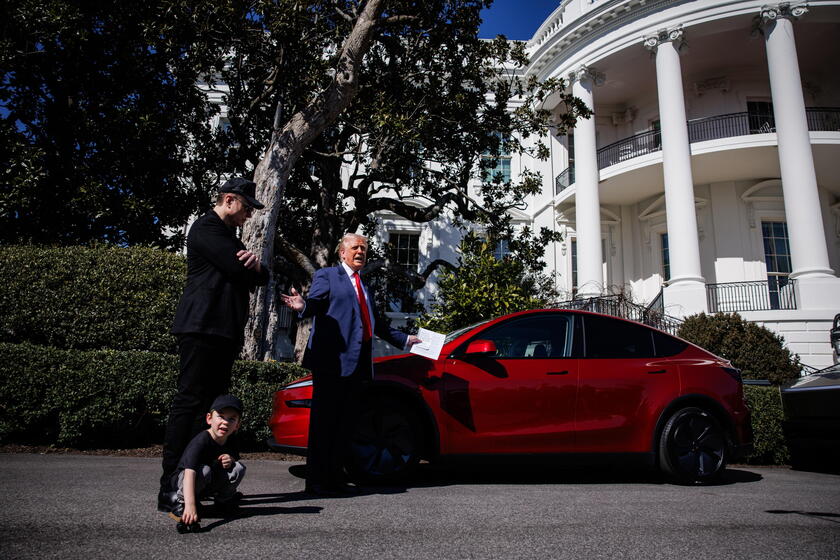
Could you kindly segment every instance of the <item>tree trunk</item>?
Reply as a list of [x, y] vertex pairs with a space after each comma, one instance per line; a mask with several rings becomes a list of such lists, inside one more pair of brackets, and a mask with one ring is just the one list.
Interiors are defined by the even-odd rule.
[[[280, 132], [272, 137], [271, 144], [255, 170], [254, 181], [257, 185], [256, 197], [266, 205], [265, 209], [256, 212], [243, 228], [243, 241], [250, 250], [259, 255], [262, 263], [273, 263], [275, 232], [286, 184], [296, 161], [307, 146], [350, 105], [357, 91], [362, 60], [369, 47], [379, 18], [384, 10], [385, 0], [368, 0], [344, 43], [337, 63], [335, 75], [329, 87], [319, 96], [300, 111], [292, 116]], [[271, 307], [270, 286], [258, 288], [251, 298], [249, 318], [245, 332], [245, 339], [242, 355], [243, 359], [258, 360], [265, 356], [268, 317]]]

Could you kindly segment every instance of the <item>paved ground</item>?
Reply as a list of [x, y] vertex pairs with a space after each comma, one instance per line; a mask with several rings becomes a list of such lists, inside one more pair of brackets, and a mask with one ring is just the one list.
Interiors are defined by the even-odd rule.
[[767, 468], [732, 468], [724, 484], [710, 487], [683, 487], [664, 484], [646, 473], [619, 474], [609, 470], [527, 469], [527, 475], [501, 471], [479, 474], [467, 467], [456, 470], [425, 469], [409, 488], [381, 488], [353, 498], [313, 499], [302, 494], [301, 464], [262, 460], [250, 461], [244, 487], [247, 502], [238, 518], [222, 519], [209, 512], [202, 522], [204, 533], [177, 535], [172, 521], [155, 510], [154, 503], [159, 463], [157, 459], [62, 455], [0, 454], [0, 557], [5, 558], [244, 558], [296, 559], [301, 558], [690, 558], [840, 559], [840, 476]]

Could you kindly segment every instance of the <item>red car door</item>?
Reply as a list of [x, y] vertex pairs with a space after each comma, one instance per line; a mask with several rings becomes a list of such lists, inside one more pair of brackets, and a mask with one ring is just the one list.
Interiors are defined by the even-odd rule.
[[585, 341], [584, 357], [580, 361], [575, 424], [577, 451], [598, 453], [639, 452], [651, 451], [654, 425], [664, 406], [677, 396], [679, 389], [679, 367], [667, 358], [655, 358], [652, 340], [652, 330], [642, 325], [608, 317], [583, 314]]
[[491, 354], [466, 354], [469, 341], [443, 362], [440, 396], [441, 453], [523, 453], [572, 451], [574, 442], [574, 406], [578, 375], [578, 360], [571, 357], [573, 315], [553, 312], [531, 314], [491, 326], [476, 334], [471, 340], [491, 341], [496, 350]]

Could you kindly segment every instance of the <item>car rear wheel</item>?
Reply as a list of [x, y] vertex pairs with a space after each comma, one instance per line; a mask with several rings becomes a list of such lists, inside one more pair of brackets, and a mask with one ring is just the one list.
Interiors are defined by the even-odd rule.
[[668, 477], [677, 482], [685, 484], [701, 484], [713, 481], [721, 475], [726, 465], [727, 445], [725, 433], [717, 419], [705, 410], [695, 407], [689, 407], [676, 411], [666, 423], [660, 438], [659, 454], [660, 466]]
[[350, 456], [347, 467], [348, 471], [353, 479], [361, 482], [372, 483], [394, 482], [407, 476], [419, 461], [422, 438], [420, 423], [416, 413], [405, 405], [392, 399], [371, 399], [357, 420], [351, 439]]

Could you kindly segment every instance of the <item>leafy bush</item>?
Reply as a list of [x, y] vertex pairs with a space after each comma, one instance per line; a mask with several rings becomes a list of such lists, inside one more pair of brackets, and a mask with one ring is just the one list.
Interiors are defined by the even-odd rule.
[[18, 343], [26, 342], [66, 349], [91, 349], [144, 350], [172, 353], [177, 351], [176, 339], [169, 333], [178, 299], [184, 285], [186, 269], [184, 256], [149, 248], [83, 247], [50, 248], [30, 246], [0, 246], [0, 280], [5, 289], [0, 293], [0, 341]]
[[[101, 350], [91, 351], [73, 351], [27, 344], [0, 343], [0, 351], [4, 357], [0, 370], [0, 440], [82, 447], [130, 447], [162, 441], [164, 427], [175, 388], [178, 369], [178, 356], [154, 352]], [[270, 432], [266, 424], [270, 414], [273, 393], [283, 384], [307, 372], [293, 363], [239, 362], [234, 364], [231, 391], [242, 399], [246, 411], [239, 439], [245, 449], [259, 449]]]
[[681, 337], [713, 353], [731, 361], [734, 366], [742, 371], [743, 377], [747, 379], [767, 379], [773, 384], [779, 385], [798, 377], [801, 369], [798, 356], [790, 352], [784, 345], [783, 339], [768, 329], [743, 319], [737, 313], [708, 315], [701, 313], [686, 318], [676, 334]]
[[788, 464], [790, 456], [782, 428], [783, 412], [780, 393], [778, 387], [744, 386], [747, 403], [752, 413], [752, 423], [754, 434], [754, 452], [746, 459], [749, 464], [776, 465]]

